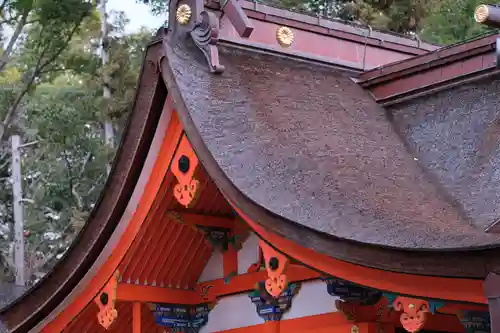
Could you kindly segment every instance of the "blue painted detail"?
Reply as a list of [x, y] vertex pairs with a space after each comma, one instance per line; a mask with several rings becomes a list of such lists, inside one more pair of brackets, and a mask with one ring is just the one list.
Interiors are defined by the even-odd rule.
[[292, 299], [300, 291], [300, 284], [297, 283], [289, 284], [287, 288], [278, 298], [274, 298], [265, 291], [265, 287], [263, 282], [260, 282], [257, 290], [252, 291], [249, 295], [250, 299], [256, 306], [257, 314], [266, 321], [276, 321], [281, 320], [283, 314], [289, 310], [292, 304]]
[[440, 301], [430, 300], [428, 300], [429, 304], [429, 311], [433, 314], [435, 314], [437, 310], [445, 305], [445, 303]]
[[385, 291], [382, 295], [388, 300], [389, 306], [391, 308], [393, 308], [393, 304], [395, 300], [398, 296], [398, 295], [391, 293], [385, 293]]
[[231, 229], [227, 228], [219, 227], [207, 226], [197, 225], [196, 227], [204, 233], [214, 247], [222, 250], [223, 251], [227, 251], [230, 240]]
[[369, 288], [358, 285], [345, 280], [340, 279], [332, 277], [322, 278], [322, 280], [326, 282], [327, 286], [327, 292], [331, 295], [340, 297], [344, 301], [349, 301], [359, 303], [362, 305], [373, 305], [377, 303], [380, 299], [382, 297], [382, 293], [374, 289]]
[[211, 304], [191, 305], [180, 305], [155, 303], [157, 304], [152, 304], [152, 311], [157, 325], [169, 327], [171, 332], [196, 333], [208, 322], [208, 315], [211, 309]]
[[466, 333], [490, 333], [491, 331], [490, 317], [488, 312], [470, 311], [463, 311], [459, 316], [459, 318], [466, 330]]

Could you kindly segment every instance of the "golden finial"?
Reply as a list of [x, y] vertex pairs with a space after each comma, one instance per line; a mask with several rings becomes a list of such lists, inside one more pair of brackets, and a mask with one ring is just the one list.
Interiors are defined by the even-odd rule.
[[176, 13], [176, 19], [179, 24], [184, 25], [188, 23], [190, 19], [191, 15], [191, 9], [188, 4], [183, 4], [178, 7]]
[[488, 17], [489, 13], [488, 6], [484, 5], [479, 5], [476, 9], [474, 15], [476, 22], [481, 23], [485, 22]]
[[360, 331], [359, 327], [357, 325], [353, 325], [352, 327], [351, 325], [351, 333], [359, 333]]
[[293, 31], [289, 28], [285, 26], [282, 26], [276, 30], [276, 38], [279, 44], [283, 47], [288, 47], [292, 45], [294, 39], [294, 35]]

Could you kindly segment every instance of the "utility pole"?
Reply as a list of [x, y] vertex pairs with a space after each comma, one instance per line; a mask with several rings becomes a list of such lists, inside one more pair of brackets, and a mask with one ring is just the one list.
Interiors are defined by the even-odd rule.
[[25, 286], [25, 271], [24, 238], [24, 220], [22, 188], [21, 167], [21, 138], [18, 134], [11, 137], [12, 159], [12, 177], [13, 199], [14, 225], [14, 248], [15, 280], [16, 285]]
[[[114, 131], [112, 122], [109, 116], [109, 105], [111, 97], [110, 80], [106, 67], [109, 61], [109, 56], [108, 52], [109, 48], [109, 35], [108, 33], [106, 4], [107, 0], [99, 0], [98, 4], [101, 18], [101, 58], [103, 71], [103, 75], [102, 79], [103, 83], [103, 92], [104, 108], [103, 112], [104, 116], [104, 134], [106, 146], [111, 151], [114, 147]], [[110, 164], [108, 163], [107, 171], [109, 176], [110, 168]]]

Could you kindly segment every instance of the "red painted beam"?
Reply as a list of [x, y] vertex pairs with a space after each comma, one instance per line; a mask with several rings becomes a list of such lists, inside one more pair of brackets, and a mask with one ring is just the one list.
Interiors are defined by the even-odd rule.
[[[213, 280], [204, 282], [197, 285], [196, 290], [205, 301], [214, 301], [218, 298], [229, 295], [247, 292], [254, 289], [257, 282], [263, 281], [267, 279], [267, 271], [260, 271], [260, 272], [238, 275], [230, 279], [228, 284], [225, 283], [224, 279]], [[306, 267], [292, 264], [287, 269], [285, 272], [290, 283], [315, 279], [320, 277], [321, 274]]]
[[[119, 283], [117, 290], [117, 300], [121, 301], [136, 302], [152, 302], [182, 304], [198, 304], [215, 301], [218, 298], [234, 294], [244, 293], [254, 289], [257, 282], [264, 281], [267, 277], [267, 272], [261, 271], [262, 272], [250, 273], [236, 276], [230, 279], [228, 284], [224, 279], [218, 279], [205, 282], [198, 284], [194, 290], [187, 290], [171, 288], [166, 288], [131, 284]], [[319, 273], [305, 267], [296, 265], [290, 265], [286, 272], [289, 283], [314, 279], [321, 277]]]

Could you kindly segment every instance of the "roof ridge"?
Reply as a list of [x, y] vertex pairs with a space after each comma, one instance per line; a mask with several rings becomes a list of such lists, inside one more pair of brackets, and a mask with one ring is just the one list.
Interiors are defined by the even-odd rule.
[[467, 52], [470, 52], [471, 46], [464, 49], [460, 48], [468, 44], [473, 44], [477, 47], [483, 47], [483, 44], [490, 44], [495, 41], [488, 42], [488, 39], [497, 35], [497, 33], [487, 32], [459, 42], [434, 50], [424, 54], [414, 56], [410, 58], [386, 64], [367, 71], [362, 74], [360, 80], [367, 82], [375, 80], [379, 80], [386, 76], [422, 65], [420, 59], [431, 58], [429, 61], [443, 61], [448, 58], [455, 57], [463, 52], [465, 57]]
[[[318, 26], [324, 26], [320, 23], [329, 22], [351, 28], [347, 31], [338, 27], [326, 27], [335, 30], [339, 30], [348, 33], [356, 34], [362, 36], [400, 44], [424, 50], [431, 51], [440, 48], [442, 45], [422, 41], [417, 35], [413, 36], [402, 34], [380, 29], [373, 28], [369, 25], [358, 22], [343, 20], [339, 18], [335, 18], [318, 15], [314, 15], [303, 10], [294, 9], [294, 10], [260, 0], [261, 1], [241, 0], [242, 5], [244, 8], [267, 14], [275, 15], [279, 12], [269, 13], [258, 9], [263, 7], [272, 8], [279, 11], [291, 13], [298, 17], [286, 17], [292, 20], [303, 21], [305, 17], [312, 18], [318, 21], [314, 24]], [[397, 40], [390, 40], [379, 37], [389, 36], [394, 38]], [[413, 45], [409, 45], [403, 42], [406, 41], [412, 41], [416, 43]], [[308, 23], [313, 23], [309, 20], [305, 20]], [[252, 4], [249, 6], [245, 6], [245, 4]], [[361, 28], [365, 32], [360, 32]], [[218, 0], [214, 0], [214, 2], [219, 2]], [[421, 47], [424, 45], [428, 47]], [[374, 33], [377, 35], [372, 35]]]

